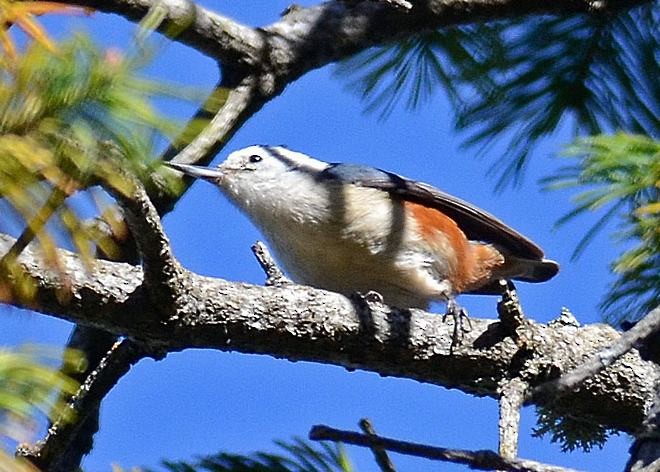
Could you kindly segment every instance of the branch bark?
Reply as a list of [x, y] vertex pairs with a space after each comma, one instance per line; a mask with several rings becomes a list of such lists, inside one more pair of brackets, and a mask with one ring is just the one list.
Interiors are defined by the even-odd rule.
[[544, 397], [549, 398], [555, 398], [573, 390], [585, 381], [604, 369], [633, 348], [639, 343], [643, 343], [660, 332], [660, 307], [657, 307], [636, 324], [633, 328], [622, 334], [618, 340], [595, 355], [590, 359], [569, 372], [554, 380], [545, 383], [535, 388], [531, 393], [534, 398]]
[[[65, 305], [55, 295], [62, 282], [55, 271], [44, 270], [45, 264], [29, 247], [19, 260], [40, 286], [34, 309], [64, 319], [102, 329], [146, 344], [149, 350], [171, 352], [191, 348], [205, 348], [263, 354], [294, 360], [307, 360], [376, 372], [385, 375], [409, 378], [475, 394], [498, 397], [498, 385], [516, 369], [532, 387], [571, 369], [621, 337], [609, 326], [597, 324], [578, 327], [559, 324], [546, 326], [527, 320], [523, 335], [528, 340], [521, 349], [496, 320], [473, 319], [473, 330], [466, 334], [460, 346], [452, 347], [452, 324], [443, 323], [441, 316], [414, 310], [372, 310], [363, 304], [358, 307], [341, 295], [300, 285], [262, 287], [200, 276], [186, 271], [177, 285], [179, 292], [172, 312], [166, 318], [154, 314], [152, 302], [144, 287], [142, 268], [129, 264], [97, 260], [93, 271], [88, 273], [76, 255], [61, 250], [62, 263], [69, 275], [72, 296]], [[644, 362], [633, 349], [576, 391], [563, 398], [570, 403], [572, 414], [583, 415], [611, 428], [631, 432], [639, 428], [654, 397], [654, 387], [660, 379], [656, 364]], [[10, 248], [14, 239], [0, 235], [0, 255]], [[536, 404], [548, 404], [551, 400], [541, 399]]]
[[165, 20], [159, 29], [166, 34], [173, 29], [179, 33], [172, 38], [222, 62], [241, 64], [249, 68], [260, 68], [265, 62], [287, 64], [299, 74], [351, 55], [360, 50], [424, 31], [444, 26], [538, 14], [568, 14], [573, 13], [604, 14], [640, 4], [645, 0], [561, 0], [557, 1], [481, 0], [418, 0], [408, 9], [393, 8], [385, 2], [333, 0], [312, 7], [289, 9], [281, 20], [263, 28], [251, 28], [186, 0], [73, 0], [66, 3], [97, 9], [104, 12], [121, 14], [131, 21], [138, 21], [152, 8], [157, 6], [166, 12]]
[[159, 8], [164, 14], [164, 19], [159, 28], [161, 32], [175, 40], [189, 46], [206, 55], [217, 60], [230, 63], [241, 63], [249, 61], [249, 58], [258, 58], [263, 47], [263, 35], [253, 28], [244, 25], [234, 20], [202, 7], [190, 0], [68, 0], [68, 4], [92, 8], [101, 12], [118, 14], [133, 22], [138, 22], [153, 8]]
[[520, 414], [528, 387], [527, 383], [518, 378], [503, 381], [500, 391], [499, 406], [499, 420], [498, 424], [499, 436], [499, 455], [506, 459], [513, 459], [517, 457], [518, 453], [518, 444], [520, 425]]

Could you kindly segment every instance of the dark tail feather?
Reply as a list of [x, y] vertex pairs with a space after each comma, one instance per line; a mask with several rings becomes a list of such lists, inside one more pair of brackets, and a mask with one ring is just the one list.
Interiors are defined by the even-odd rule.
[[539, 260], [519, 259], [515, 259], [510, 262], [511, 271], [506, 271], [511, 274], [509, 277], [515, 280], [519, 280], [536, 283], [537, 282], [544, 282], [555, 276], [559, 270], [559, 266], [557, 262], [546, 259]]
[[468, 291], [467, 293], [488, 295], [501, 293], [501, 288], [498, 283], [498, 279], [509, 279], [518, 280], [535, 283], [545, 282], [555, 276], [559, 270], [559, 264], [555, 261], [544, 259], [538, 260], [514, 258], [509, 256], [506, 261], [505, 265], [493, 277], [490, 282], [483, 286], [473, 290]]

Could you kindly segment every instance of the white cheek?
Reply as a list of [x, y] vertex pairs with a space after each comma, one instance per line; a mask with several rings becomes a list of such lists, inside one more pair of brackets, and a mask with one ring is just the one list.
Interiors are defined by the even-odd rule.
[[226, 195], [251, 218], [253, 222], [266, 231], [276, 228], [275, 232], [283, 229], [288, 235], [287, 223], [305, 224], [312, 224], [322, 218], [326, 207], [327, 193], [311, 176], [292, 172], [284, 172], [275, 168], [271, 173], [266, 171], [231, 175], [231, 182], [223, 182], [222, 187]]

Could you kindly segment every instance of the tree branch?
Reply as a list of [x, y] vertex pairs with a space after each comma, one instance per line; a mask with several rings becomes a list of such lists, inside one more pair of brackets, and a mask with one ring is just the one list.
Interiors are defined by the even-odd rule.
[[164, 13], [164, 20], [159, 26], [159, 31], [177, 41], [189, 46], [210, 57], [223, 62], [241, 64], [248, 64], [259, 60], [263, 46], [263, 34], [257, 30], [204, 8], [190, 0], [66, 0], [67, 4], [89, 7], [102, 12], [119, 14], [134, 22], [138, 22], [153, 8], [160, 8]]
[[504, 381], [500, 390], [499, 407], [499, 420], [498, 424], [499, 436], [499, 454], [506, 459], [513, 459], [517, 457], [518, 451], [518, 443], [520, 424], [520, 414], [528, 387], [527, 383], [519, 378], [515, 378]]
[[27, 458], [43, 472], [69, 472], [77, 468], [84, 454], [88, 453], [91, 448], [91, 434], [81, 435], [90, 442], [83, 447], [72, 447], [72, 443], [79, 435], [80, 429], [86, 426], [90, 414], [96, 414], [102, 400], [120, 379], [138, 361], [146, 356], [145, 352], [130, 340], [122, 340], [115, 343], [101, 360], [94, 370], [87, 376], [78, 391], [67, 407], [75, 412], [73, 421], [64, 419], [60, 419], [51, 425], [45, 438], [34, 446], [22, 446], [18, 448], [17, 455]]
[[595, 354], [589, 361], [581, 363], [578, 367], [554, 380], [538, 386], [532, 391], [532, 398], [556, 398], [576, 389], [587, 379], [595, 375], [612, 364], [623, 355], [640, 343], [644, 343], [646, 339], [650, 338], [660, 331], [660, 306], [653, 310], [628, 331], [622, 334], [617, 341]]
[[[239, 127], [266, 103], [283, 91], [286, 86], [309, 71], [346, 58], [369, 47], [394, 41], [429, 30], [445, 26], [537, 14], [570, 14], [575, 13], [602, 14], [644, 3], [649, 0], [539, 0], [531, 1], [509, 0], [423, 0], [415, 2], [411, 8], [394, 8], [387, 2], [333, 0], [313, 7], [289, 9], [279, 21], [262, 28], [252, 28], [201, 7], [190, 0], [74, 0], [67, 3], [119, 14], [133, 21], [138, 21], [152, 8], [162, 8], [166, 18], [158, 28], [161, 32], [219, 61], [222, 65], [222, 85], [232, 90], [226, 103], [203, 132], [175, 158], [176, 162], [207, 164]], [[161, 215], [171, 210], [180, 195], [151, 194], [155, 205]], [[165, 156], [170, 157], [175, 153], [171, 149]]]
[[309, 438], [313, 440], [324, 440], [337, 441], [371, 448], [376, 447], [403, 454], [426, 458], [428, 459], [468, 465], [471, 469], [484, 470], [499, 470], [515, 472], [576, 472], [575, 470], [541, 463], [534, 461], [522, 459], [510, 459], [502, 457], [493, 451], [487, 450], [472, 451], [468, 450], [443, 448], [392, 439], [380, 436], [362, 434], [350, 431], [340, 430], [321, 425], [315, 425], [310, 431]]
[[[60, 256], [71, 286], [72, 295], [67, 303], [59, 302], [55, 294], [62, 282], [58, 273], [47, 269], [41, 258], [28, 247], [18, 260], [39, 285], [37, 300], [31, 308], [67, 320], [92, 326], [145, 343], [150, 349], [171, 352], [189, 348], [205, 348], [263, 354], [294, 360], [307, 360], [376, 372], [380, 374], [414, 379], [476, 394], [497, 397], [501, 381], [509, 376], [512, 365], [525, 367], [517, 369], [532, 386], [541, 384], [550, 373], [568, 371], [618, 339], [620, 335], [609, 326], [596, 324], [580, 328], [562, 325], [551, 327], [527, 321], [525, 337], [534, 340], [522, 350], [504, 331], [498, 321], [473, 319], [473, 328], [450, 356], [453, 326], [442, 322], [442, 316], [414, 310], [367, 310], [356, 308], [349, 299], [337, 294], [299, 285], [262, 287], [205, 277], [187, 272], [177, 284], [180, 291], [172, 313], [165, 318], [155, 313], [148, 293], [143, 288], [143, 271], [134, 265], [98, 260], [92, 272], [86, 272], [77, 255], [61, 250]], [[635, 351], [631, 351], [578, 391], [567, 395], [573, 414], [592, 418], [600, 424], [625, 431], [638, 429], [654, 396], [654, 386], [660, 380], [653, 363], [642, 361]], [[7, 236], [0, 236], [0, 254], [9, 249], [15, 240]]]
[[[249, 68], [262, 68], [264, 62], [287, 62], [291, 70], [298, 69], [297, 75], [353, 54], [359, 50], [431, 29], [486, 20], [494, 20], [536, 14], [564, 14], [577, 13], [598, 14], [609, 13], [644, 3], [646, 0], [605, 0], [597, 2], [590, 0], [527, 1], [513, 0], [418, 0], [409, 8], [394, 8], [386, 2], [333, 0], [312, 7], [289, 9], [280, 21], [261, 29], [251, 28], [186, 0], [72, 0], [67, 3], [96, 9], [108, 13], [117, 13], [132, 21], [138, 21], [152, 8], [157, 6], [166, 12], [165, 19], [159, 30], [166, 34], [172, 30], [179, 32], [174, 39], [224, 63], [242, 64]], [[268, 53], [290, 51], [288, 56]]]
[[[369, 446], [374, 456], [374, 458], [379, 467], [382, 472], [396, 472], [396, 468], [394, 466], [387, 453], [386, 449], [374, 443]], [[367, 418], [364, 418], [359, 421], [359, 426], [365, 435], [371, 438], [376, 438], [378, 437], [372, 424]]]
[[181, 293], [179, 285], [187, 273], [173, 255], [169, 240], [162, 227], [160, 218], [156, 209], [139, 182], [133, 182], [134, 190], [131, 196], [126, 196], [116, 192], [116, 196], [122, 204], [127, 222], [137, 246], [144, 273], [144, 284], [153, 300], [155, 307], [159, 307], [163, 312], [171, 312], [177, 296]]
[[626, 467], [626, 472], [652, 472], [660, 470], [660, 382], [656, 387], [656, 395], [653, 403], [639, 433], [630, 449], [630, 457]]

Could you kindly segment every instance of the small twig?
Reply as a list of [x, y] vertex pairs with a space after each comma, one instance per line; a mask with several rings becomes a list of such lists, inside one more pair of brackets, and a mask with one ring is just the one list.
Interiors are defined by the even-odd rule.
[[82, 456], [86, 451], [77, 450], [71, 447], [80, 430], [85, 425], [89, 414], [96, 412], [102, 400], [120, 379], [138, 361], [148, 354], [137, 345], [128, 339], [115, 343], [101, 360], [98, 365], [87, 377], [69, 403], [67, 408], [76, 414], [74, 422], [61, 417], [51, 425], [44, 439], [32, 446], [22, 444], [17, 450], [17, 455], [28, 459], [40, 469], [45, 472], [67, 470], [73, 470], [79, 463]]
[[500, 395], [499, 402], [499, 419], [498, 423], [499, 437], [499, 454], [506, 459], [514, 459], [518, 453], [518, 441], [520, 425], [520, 413], [529, 385], [520, 378], [515, 378], [504, 381], [499, 390]]
[[507, 332], [513, 336], [515, 335], [516, 329], [524, 323], [525, 317], [514, 284], [510, 281], [502, 279], [497, 282], [501, 291], [501, 299], [497, 305], [497, 309], [500, 321]]
[[[385, 449], [372, 444], [370, 448], [381, 471], [386, 472], [396, 472], [396, 469], [390, 459]], [[370, 437], [377, 437], [375, 430], [369, 419], [364, 418], [360, 420], [359, 425], [363, 432]]]
[[0, 266], [7, 265], [8, 261], [17, 259], [21, 253], [43, 229], [51, 217], [60, 207], [66, 198], [68, 194], [56, 187], [49, 196], [47, 200], [28, 224], [14, 244], [0, 259]]
[[642, 345], [648, 339], [660, 332], [660, 306], [653, 310], [628, 331], [622, 334], [620, 338], [615, 343], [599, 352], [595, 356], [578, 367], [562, 375], [558, 378], [539, 385], [532, 392], [531, 398], [535, 400], [543, 398], [554, 398], [575, 390], [582, 382], [598, 373], [615, 362], [619, 358], [637, 345]]
[[[221, 83], [216, 87], [216, 93], [210, 95], [206, 102], [196, 113], [194, 119], [209, 120], [204, 128], [182, 149], [172, 146], [163, 153], [163, 160], [184, 164], [207, 165], [226, 144], [236, 131], [265, 103], [272, 97], [265, 96], [258, 91], [258, 77], [250, 75], [237, 79], [237, 73], [227, 64], [223, 63]], [[150, 196], [159, 213], [163, 215], [172, 210], [182, 194], [191, 186], [194, 179], [183, 180], [183, 186], [176, 195], [164, 191], [158, 181], [154, 187], [161, 188], [158, 192], [151, 190]], [[217, 94], [223, 90], [227, 92], [226, 99], [219, 104]]]
[[291, 284], [291, 280], [287, 278], [277, 265], [265, 244], [258, 240], [251, 248], [257, 260], [267, 277], [266, 282], [266, 286], [279, 286]]
[[515, 472], [575, 472], [575, 470], [541, 463], [535, 461], [520, 459], [505, 459], [493, 451], [487, 450], [472, 451], [468, 450], [444, 448], [397, 440], [380, 436], [366, 435], [355, 432], [335, 429], [324, 425], [317, 425], [312, 427], [308, 437], [312, 440], [325, 440], [336, 441], [366, 447], [379, 447], [393, 452], [435, 460], [464, 464], [474, 469], [483, 470], [501, 470]]

